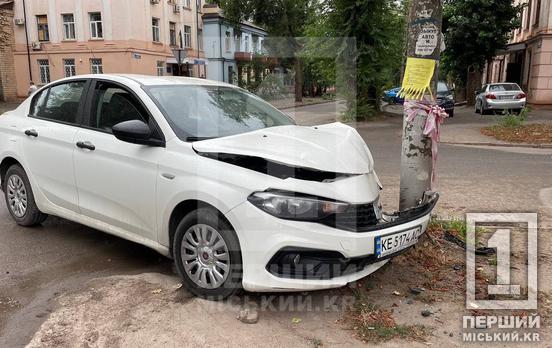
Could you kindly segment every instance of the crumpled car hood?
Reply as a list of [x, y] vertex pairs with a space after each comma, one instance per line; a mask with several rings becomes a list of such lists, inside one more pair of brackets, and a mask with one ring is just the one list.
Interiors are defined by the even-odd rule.
[[373, 160], [370, 152], [364, 141], [354, 128], [338, 122], [330, 124], [312, 127], [292, 125], [273, 127], [237, 135], [195, 142], [192, 146], [196, 152], [209, 153], [230, 154], [259, 157], [272, 161], [297, 167], [308, 168], [321, 171], [350, 174], [363, 174], [370, 173], [373, 169]]

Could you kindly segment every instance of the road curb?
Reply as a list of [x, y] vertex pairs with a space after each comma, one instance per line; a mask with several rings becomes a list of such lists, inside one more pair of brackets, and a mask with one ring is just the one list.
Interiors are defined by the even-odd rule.
[[552, 144], [525, 144], [519, 143], [521, 144], [511, 143], [498, 143], [476, 142], [453, 142], [441, 141], [440, 144], [457, 145], [480, 146], [503, 147], [514, 147], [529, 148], [552, 149]]
[[327, 101], [322, 101], [318, 102], [310, 103], [299, 105], [292, 106], [288, 106], [281, 108], [276, 108], [279, 110], [284, 110], [297, 108], [309, 106], [318, 105], [322, 104], [333, 103], [337, 101], [338, 100], [325, 100]]

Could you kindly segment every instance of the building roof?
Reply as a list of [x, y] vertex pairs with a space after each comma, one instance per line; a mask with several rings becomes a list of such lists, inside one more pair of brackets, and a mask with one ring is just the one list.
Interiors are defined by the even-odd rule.
[[[215, 18], [226, 20], [229, 24], [230, 23], [226, 18], [222, 9], [217, 6], [219, 5], [207, 4], [203, 7], [204, 12], [203, 17], [204, 19]], [[247, 27], [260, 31], [266, 35], [267, 31], [263, 28], [249, 21], [245, 21], [240, 22], [240, 26]]]

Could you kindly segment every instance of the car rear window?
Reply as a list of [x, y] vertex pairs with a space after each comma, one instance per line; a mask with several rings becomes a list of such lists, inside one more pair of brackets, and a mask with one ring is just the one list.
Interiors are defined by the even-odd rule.
[[517, 91], [521, 90], [519, 86], [516, 84], [498, 84], [494, 85], [490, 85], [489, 87], [489, 91], [492, 92], [512, 91]]

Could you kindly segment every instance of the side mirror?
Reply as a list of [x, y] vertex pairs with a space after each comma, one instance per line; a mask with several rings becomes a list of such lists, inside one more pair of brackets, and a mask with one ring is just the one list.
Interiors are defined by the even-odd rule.
[[152, 137], [153, 133], [150, 128], [147, 124], [139, 120], [131, 120], [129, 121], [121, 122], [112, 127], [112, 132], [115, 137], [120, 140], [126, 142], [135, 144], [155, 146], [164, 146], [164, 142], [161, 140]]

